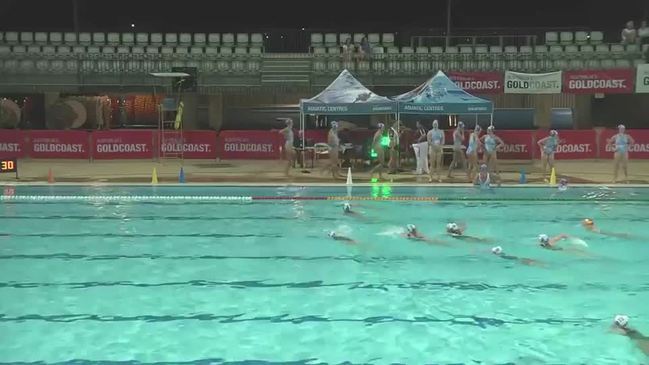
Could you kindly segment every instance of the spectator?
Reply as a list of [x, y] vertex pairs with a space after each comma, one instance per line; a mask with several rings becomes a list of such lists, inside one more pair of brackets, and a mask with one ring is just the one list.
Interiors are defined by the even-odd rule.
[[649, 44], [649, 27], [646, 20], [645, 20], [641, 22], [641, 25], [637, 32], [638, 34], [639, 41], [641, 45], [645, 44]]
[[637, 32], [635, 28], [634, 27], [634, 22], [629, 20], [626, 24], [626, 28], [623, 29], [621, 35], [621, 42], [624, 44], [632, 44], [636, 42], [637, 36]]
[[361, 53], [361, 58], [366, 59], [372, 58], [371, 57], [371, 46], [369, 42], [368, 41], [367, 37], [363, 37], [361, 41], [360, 47]]
[[346, 61], [350, 61], [354, 52], [355, 46], [352, 42], [351, 38], [349, 37], [348, 37], [342, 47], [343, 55], [343, 60]]

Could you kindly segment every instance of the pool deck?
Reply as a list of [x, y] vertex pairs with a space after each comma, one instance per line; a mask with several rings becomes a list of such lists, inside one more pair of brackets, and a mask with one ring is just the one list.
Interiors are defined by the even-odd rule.
[[[160, 162], [145, 160], [114, 160], [89, 162], [84, 160], [20, 160], [19, 165], [19, 180], [12, 173], [0, 174], [0, 181], [4, 183], [47, 183], [50, 169], [55, 183], [70, 183], [93, 184], [97, 183], [118, 184], [150, 184], [154, 167], [156, 170], [159, 183], [178, 183], [180, 168], [183, 167], [186, 183], [218, 185], [251, 184], [259, 185], [264, 184], [345, 184], [345, 179], [334, 180], [330, 173], [324, 173], [319, 165], [305, 173], [301, 168], [292, 169], [290, 179], [284, 178], [282, 170], [283, 163], [279, 161], [258, 161], [244, 160], [226, 161], [204, 160], [167, 160]], [[564, 160], [556, 162], [557, 178], [566, 177], [571, 184], [611, 184], [613, 163], [609, 160]], [[526, 172], [526, 180], [529, 185], [547, 185], [542, 175], [539, 161], [501, 161], [503, 184], [519, 184], [520, 172], [523, 168]], [[649, 184], [649, 160], [634, 160], [629, 162], [629, 183], [636, 185]], [[383, 182], [408, 185], [431, 185], [426, 176], [418, 176], [409, 170], [392, 175], [385, 173]], [[467, 184], [466, 175], [462, 170], [455, 170], [453, 179], [446, 178], [446, 170], [443, 175], [443, 184]], [[353, 183], [370, 183], [369, 168], [352, 170]], [[342, 170], [341, 174], [346, 175], [346, 169]]]

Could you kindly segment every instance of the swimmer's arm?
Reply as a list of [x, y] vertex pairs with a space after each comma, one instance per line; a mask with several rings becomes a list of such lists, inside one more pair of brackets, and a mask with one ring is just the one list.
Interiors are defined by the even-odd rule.
[[632, 135], [626, 135], [628, 136], [629, 144], [635, 144], [635, 140], [630, 136]]
[[503, 146], [504, 144], [503, 140], [500, 137], [496, 137], [497, 143], [496, 149], [497, 147], [497, 149]]
[[569, 238], [570, 237], [566, 234], [561, 234], [551, 238], [549, 242], [551, 246], [553, 246], [557, 244], [561, 240]]
[[545, 137], [541, 139], [537, 142], [537, 145], [542, 148], [543, 147], [545, 142], [549, 137]]

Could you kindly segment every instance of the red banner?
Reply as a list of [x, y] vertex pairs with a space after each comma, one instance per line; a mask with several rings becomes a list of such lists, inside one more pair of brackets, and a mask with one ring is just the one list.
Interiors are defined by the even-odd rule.
[[[283, 137], [276, 131], [221, 131], [218, 138], [219, 154], [222, 159], [278, 159], [280, 156], [280, 147], [283, 143]], [[295, 133], [295, 138], [298, 138], [297, 133]]]
[[178, 132], [165, 132], [164, 139], [160, 138], [160, 147], [161, 157], [165, 153], [178, 153], [182, 151], [184, 159], [215, 159], [217, 155], [217, 135], [215, 131], [195, 131], [182, 131], [182, 140]]
[[498, 72], [450, 72], [446, 75], [452, 80], [461, 88], [470, 93], [484, 94], [499, 93], [503, 93], [503, 74]]
[[533, 158], [533, 142], [534, 131], [524, 130], [519, 131], [517, 130], [502, 130], [496, 131], [496, 135], [501, 138], [504, 144], [498, 152], [498, 159], [518, 159], [529, 160]]
[[19, 130], [10, 130], [0, 130], [0, 158], [22, 158], [25, 154], [25, 141], [27, 134]]
[[[558, 159], [591, 159], [597, 157], [597, 133], [593, 130], [559, 130], [559, 136], [560, 142], [556, 149], [555, 158]], [[546, 136], [547, 134], [539, 135], [539, 138]]]
[[[629, 147], [629, 158], [636, 159], [644, 159], [649, 158], [649, 130], [627, 130], [626, 133], [632, 137], [635, 143]], [[618, 130], [603, 130], [600, 136], [599, 143], [599, 158], [613, 158], [614, 148], [612, 145], [607, 143], [607, 140], [616, 134]]]
[[93, 145], [92, 157], [96, 159], [152, 159], [154, 155], [154, 132], [149, 130], [115, 130], [113, 131], [97, 131], [92, 133]]
[[31, 136], [28, 149], [30, 158], [59, 158], [82, 159], [88, 159], [90, 155], [89, 138], [89, 133], [84, 131], [66, 130], [35, 130], [28, 133]]
[[604, 70], [575, 70], [563, 72], [563, 93], [586, 94], [603, 93], [607, 94], [622, 93], [633, 93], [634, 89], [634, 79], [635, 77], [633, 69], [608, 69]]

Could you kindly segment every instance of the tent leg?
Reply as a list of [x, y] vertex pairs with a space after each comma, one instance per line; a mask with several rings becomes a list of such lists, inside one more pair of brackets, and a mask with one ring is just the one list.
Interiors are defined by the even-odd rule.
[[305, 115], [302, 111], [300, 114], [300, 125], [301, 137], [301, 141], [302, 167], [303, 165], [302, 172], [304, 173], [308, 173], [310, 172], [307, 168], [305, 157], [305, 149], [306, 145], [305, 140]]

